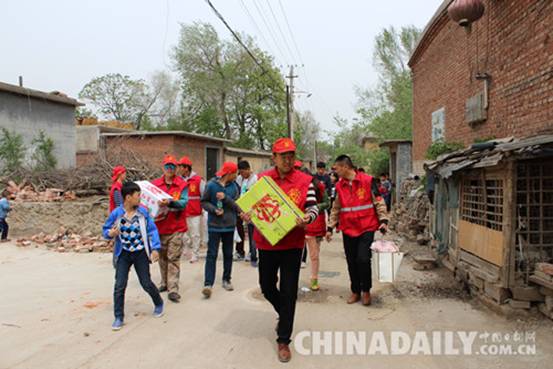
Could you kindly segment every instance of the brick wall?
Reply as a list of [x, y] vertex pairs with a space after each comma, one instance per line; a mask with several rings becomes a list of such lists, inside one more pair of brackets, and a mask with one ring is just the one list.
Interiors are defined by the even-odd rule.
[[[510, 136], [521, 137], [542, 133], [553, 129], [553, 0], [507, 0], [503, 1], [485, 0], [486, 12], [482, 18], [474, 24], [470, 33], [449, 19], [447, 13], [443, 13], [429, 30], [410, 63], [413, 74], [413, 151], [414, 167], [419, 170], [427, 149], [431, 143], [431, 116], [434, 111], [445, 107], [445, 139], [469, 145], [479, 138], [492, 136], [498, 138]], [[476, 80], [473, 76], [478, 72], [491, 74], [488, 116], [486, 121], [472, 126], [465, 122], [465, 103], [468, 98], [484, 90], [484, 82]]]
[[173, 153], [179, 158], [185, 155], [189, 157], [193, 164], [193, 170], [198, 174], [204, 178], [206, 178], [206, 147], [219, 148], [219, 153], [218, 166], [221, 167], [223, 160], [223, 147], [221, 143], [206, 140], [202, 140], [179, 136], [176, 139]]
[[108, 156], [111, 150], [131, 151], [136, 155], [141, 157], [154, 167], [162, 166], [163, 157], [167, 154], [173, 154], [174, 137], [170, 135], [159, 135], [157, 136], [104, 136], [106, 153]]
[[218, 148], [220, 153], [219, 162], [219, 166], [222, 162], [223, 148], [220, 142], [180, 136], [166, 135], [153, 135], [151, 136], [125, 136], [121, 137], [115, 136], [105, 136], [105, 143], [107, 152], [115, 148], [120, 148], [124, 150], [132, 150], [134, 154], [140, 156], [147, 161], [153, 166], [161, 166], [163, 157], [167, 154], [174, 155], [178, 160], [183, 156], [189, 156], [193, 164], [193, 170], [203, 177], [205, 177], [206, 165], [206, 147]]

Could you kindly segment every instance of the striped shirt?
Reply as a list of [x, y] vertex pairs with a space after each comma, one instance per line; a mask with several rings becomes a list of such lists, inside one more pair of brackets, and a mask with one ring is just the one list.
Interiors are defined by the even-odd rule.
[[317, 205], [317, 201], [316, 190], [315, 185], [311, 182], [308, 189], [305, 207], [306, 214], [310, 216], [311, 220], [308, 222], [310, 223], [314, 222], [318, 216], [319, 214], [319, 209]]

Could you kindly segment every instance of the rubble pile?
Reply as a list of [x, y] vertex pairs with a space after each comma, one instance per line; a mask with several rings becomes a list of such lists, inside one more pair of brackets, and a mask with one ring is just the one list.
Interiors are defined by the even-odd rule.
[[392, 212], [391, 228], [400, 234], [406, 237], [411, 241], [415, 241], [421, 245], [428, 244], [431, 240], [429, 229], [429, 215], [430, 203], [420, 180], [411, 179], [407, 179], [402, 182], [400, 190], [400, 196]]
[[[111, 177], [113, 168], [118, 165], [124, 165], [127, 170], [127, 180], [134, 181], [146, 178], [157, 178], [161, 173], [160, 168], [152, 166], [144, 157], [116, 145], [114, 149], [109, 150], [105, 156], [98, 156], [95, 161], [85, 166], [71, 169], [54, 169], [46, 171], [38, 171], [27, 168], [20, 168], [13, 172], [0, 175], [0, 188], [9, 188], [15, 192], [23, 192], [25, 198], [37, 198], [29, 201], [40, 201], [44, 199], [58, 198], [57, 196], [81, 197], [108, 194], [111, 184]], [[16, 180], [22, 184], [15, 185]], [[38, 193], [37, 197], [33, 193]]]
[[67, 201], [73, 201], [77, 199], [75, 192], [71, 191], [65, 191], [61, 189], [53, 188], [47, 188], [42, 191], [36, 191], [33, 186], [24, 182], [18, 185], [13, 181], [9, 180], [6, 188], [10, 195], [11, 200], [17, 201], [40, 202]]
[[103, 239], [99, 236], [94, 236], [92, 232], [86, 232], [83, 234], [74, 233], [61, 226], [54, 234], [47, 234], [42, 232], [29, 238], [20, 238], [16, 240], [16, 245], [20, 247], [28, 247], [33, 245], [37, 246], [44, 246], [49, 249], [58, 252], [70, 252], [70, 251], [82, 253], [97, 252], [112, 252], [112, 247], [110, 242]]

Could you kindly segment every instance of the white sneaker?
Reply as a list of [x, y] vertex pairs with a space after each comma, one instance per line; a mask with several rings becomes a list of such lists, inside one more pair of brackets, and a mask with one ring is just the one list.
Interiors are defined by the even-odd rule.
[[301, 268], [303, 269], [306, 268], [307, 265], [306, 262], [302, 262], [301, 264]]
[[223, 281], [223, 288], [228, 291], [233, 291], [234, 289], [232, 283], [229, 281]]
[[250, 254], [247, 254], [245, 257], [244, 261], [246, 262], [250, 262], [251, 261], [251, 257]]

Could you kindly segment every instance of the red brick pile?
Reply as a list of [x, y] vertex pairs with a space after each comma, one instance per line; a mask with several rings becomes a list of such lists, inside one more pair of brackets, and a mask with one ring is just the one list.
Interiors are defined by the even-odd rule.
[[48, 188], [43, 191], [36, 191], [33, 186], [29, 185], [24, 182], [19, 185], [12, 181], [9, 181], [6, 188], [11, 195], [11, 199], [17, 201], [40, 202], [69, 201], [77, 200], [76, 194], [72, 191], [65, 191], [61, 189], [53, 188]]
[[99, 236], [94, 236], [91, 232], [87, 232], [82, 235], [68, 231], [63, 226], [55, 233], [50, 235], [44, 233], [40, 233], [29, 238], [20, 238], [16, 240], [16, 245], [20, 247], [28, 247], [33, 245], [37, 246], [46, 246], [47, 248], [57, 252], [68, 252], [70, 251], [82, 253], [95, 252], [112, 252], [112, 247], [110, 242], [103, 239]]

